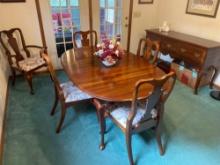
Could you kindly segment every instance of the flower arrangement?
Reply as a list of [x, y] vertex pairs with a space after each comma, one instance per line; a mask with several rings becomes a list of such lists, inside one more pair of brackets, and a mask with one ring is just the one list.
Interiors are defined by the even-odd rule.
[[124, 53], [123, 49], [120, 46], [120, 42], [114, 39], [111, 40], [108, 39], [104, 40], [102, 41], [104, 42], [97, 44], [97, 52], [96, 50], [95, 55], [99, 57], [104, 65], [108, 66], [112, 66], [116, 64], [118, 60], [119, 60], [123, 57], [122, 56]]

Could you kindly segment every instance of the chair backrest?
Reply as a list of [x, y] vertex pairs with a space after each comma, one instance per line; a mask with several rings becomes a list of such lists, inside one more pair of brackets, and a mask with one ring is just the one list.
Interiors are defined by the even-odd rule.
[[[131, 107], [131, 111], [129, 115], [128, 123], [131, 127], [131, 124], [137, 112], [137, 107], [140, 106], [144, 109], [144, 114], [140, 122], [148, 121], [152, 116], [152, 111], [155, 107], [157, 109], [156, 110], [161, 112], [157, 112], [158, 116], [156, 117], [159, 117], [163, 110], [163, 106], [165, 102], [169, 96], [174, 86], [176, 78], [175, 72], [171, 72], [166, 75], [162, 77], [159, 79], [147, 79], [140, 80], [136, 83], [133, 95], [133, 99]], [[150, 93], [143, 93], [146, 92], [144, 90], [146, 86], [150, 87], [151, 85], [152, 89]], [[140, 96], [144, 96], [142, 95], [146, 96], [139, 99]]]
[[153, 41], [148, 38], [144, 38], [140, 39], [138, 46], [137, 52], [137, 56], [141, 56], [145, 57], [150, 63], [151, 58], [153, 58], [152, 63], [155, 63], [157, 61], [160, 47], [160, 45], [158, 41]]
[[97, 32], [92, 30], [93, 31], [79, 31], [74, 33], [73, 35], [74, 47], [78, 48], [80, 47], [95, 46], [96, 46], [98, 41], [96, 40], [98, 40], [97, 37]]
[[47, 65], [48, 70], [50, 74], [52, 81], [53, 79], [54, 85], [57, 91], [60, 98], [64, 100], [65, 100], [64, 95], [62, 89], [60, 85], [60, 83], [57, 77], [53, 66], [48, 54], [44, 53], [46, 52], [41, 51], [41, 55], [45, 61]]
[[[17, 62], [23, 60], [25, 57], [26, 56], [29, 57], [30, 57], [30, 52], [24, 47], [26, 46], [23, 34], [21, 30], [22, 29], [17, 28], [13, 28], [13, 29], [1, 31], [0, 34], [0, 42], [3, 47], [5, 51], [7, 56], [8, 56], [9, 64], [12, 65], [15, 60]], [[22, 52], [22, 50], [25, 54], [25, 56]]]

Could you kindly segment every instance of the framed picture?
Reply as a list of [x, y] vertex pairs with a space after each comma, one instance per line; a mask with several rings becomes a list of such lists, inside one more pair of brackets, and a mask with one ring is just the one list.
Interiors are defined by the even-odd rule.
[[0, 0], [0, 2], [8, 3], [11, 2], [25, 2], [27, 0]]
[[189, 14], [199, 15], [203, 16], [212, 17], [216, 17], [217, 11], [219, 7], [219, 4], [220, 0], [188, 0], [187, 8], [186, 9], [186, 13]]
[[153, 2], [153, 0], [139, 0], [139, 2], [138, 0], [139, 4], [152, 4]]

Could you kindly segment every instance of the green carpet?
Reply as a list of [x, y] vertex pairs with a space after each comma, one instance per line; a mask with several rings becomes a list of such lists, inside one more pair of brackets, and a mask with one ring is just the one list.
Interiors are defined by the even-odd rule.
[[[35, 90], [35, 95], [30, 95], [26, 82], [22, 77], [17, 80], [15, 87], [10, 87], [9, 94], [5, 138], [3, 164], [6, 165], [103, 165], [123, 165], [128, 164], [127, 154], [124, 135], [109, 119], [107, 122], [106, 147], [104, 151], [100, 151], [98, 147], [99, 143], [99, 128], [94, 107], [89, 104], [79, 104], [67, 111], [67, 115], [61, 133], [57, 135], [55, 132], [56, 125], [60, 115], [60, 107], [57, 107], [57, 112], [52, 118], [49, 114], [54, 98], [54, 93], [52, 83], [48, 75], [35, 76], [33, 81]], [[165, 156], [160, 156], [154, 136], [151, 132], [146, 132], [139, 134], [133, 136], [133, 153], [135, 162], [139, 165], [220, 165], [220, 133], [219, 129], [220, 123], [220, 102], [214, 100], [209, 97], [209, 88], [201, 88], [198, 96], [193, 95], [191, 89], [177, 82], [174, 90], [165, 107], [163, 139], [166, 149]], [[63, 72], [58, 72], [59, 78], [63, 81], [67, 80]]]

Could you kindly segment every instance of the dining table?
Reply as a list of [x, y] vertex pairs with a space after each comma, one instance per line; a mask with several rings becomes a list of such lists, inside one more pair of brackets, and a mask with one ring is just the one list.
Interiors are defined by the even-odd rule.
[[[133, 98], [133, 92], [135, 88], [135, 84], [142, 79], [158, 79], [165, 75], [165, 72], [160, 69], [156, 65], [152, 64], [143, 57], [135, 55], [131, 53], [124, 53], [122, 57], [117, 63], [116, 65], [109, 67], [104, 66], [101, 61], [98, 57], [94, 55], [95, 48], [91, 47], [85, 47], [81, 48], [76, 48], [68, 50], [62, 54], [61, 58], [61, 62], [62, 66], [70, 81], [81, 90], [86, 93], [95, 98], [100, 99], [106, 101], [116, 102], [131, 101]], [[150, 84], [143, 87], [144, 88], [143, 93], [141, 93], [139, 97], [143, 97], [148, 92], [152, 91], [153, 86]]]

